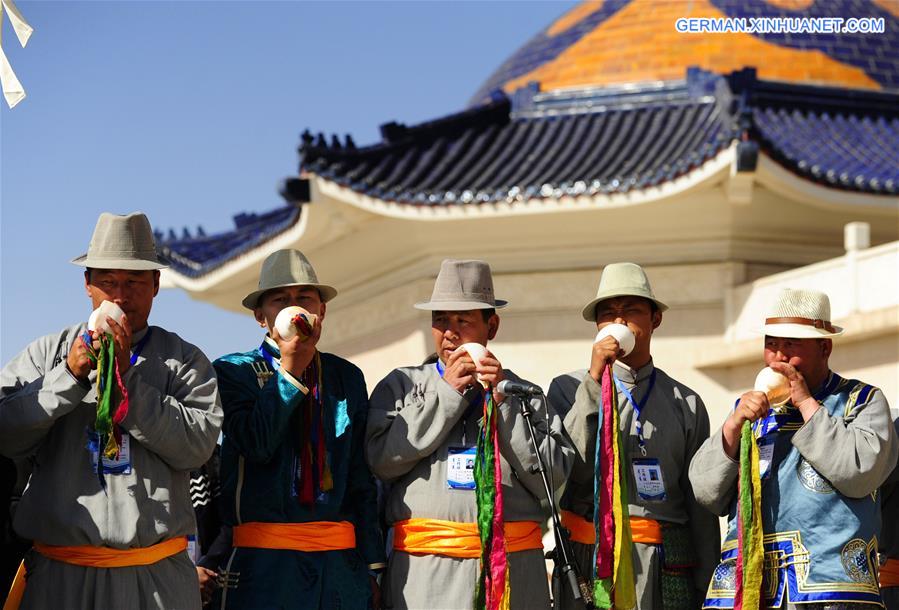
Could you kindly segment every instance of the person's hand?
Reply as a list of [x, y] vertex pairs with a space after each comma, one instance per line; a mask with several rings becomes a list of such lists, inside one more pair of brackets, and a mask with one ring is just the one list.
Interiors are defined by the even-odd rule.
[[281, 355], [281, 367], [286, 370], [297, 379], [301, 379], [304, 372], [314, 358], [317, 344], [321, 336], [322, 328], [320, 316], [316, 316], [312, 328], [312, 334], [303, 341], [299, 333], [289, 340], [282, 337], [276, 328], [272, 328], [272, 338], [278, 345]]
[[369, 576], [371, 587], [372, 595], [371, 602], [371, 606], [372, 610], [381, 610], [383, 606], [382, 605], [382, 599], [381, 590], [379, 585], [375, 576], [370, 574]]
[[820, 408], [820, 404], [814, 399], [802, 374], [794, 367], [788, 363], [784, 362], [772, 362], [769, 366], [773, 370], [785, 376], [790, 381], [790, 401], [792, 405], [798, 408], [803, 416], [804, 421], [808, 421], [815, 412]]
[[725, 451], [731, 458], [736, 459], [739, 449], [743, 423], [747, 421], [751, 423], [766, 415], [770, 407], [766, 393], [752, 390], [742, 394], [736, 407], [726, 420], [722, 428], [723, 442]]
[[503, 369], [501, 364], [492, 353], [488, 350], [485, 356], [476, 365], [476, 378], [487, 384], [494, 389], [494, 400], [497, 405], [504, 400], [505, 396], [496, 390], [500, 382], [505, 379]]
[[114, 352], [120, 374], [123, 375], [128, 371], [131, 365], [131, 358], [132, 332], [126, 315], [123, 314], [120, 325], [112, 318], [107, 316], [108, 331], [113, 335]]
[[[96, 368], [96, 364], [89, 356], [90, 352], [81, 335], [74, 340], [66, 359], [67, 368], [76, 379], [87, 382], [90, 371]], [[93, 345], [90, 348], [95, 350], [99, 344], [96, 340], [96, 331], [86, 331], [90, 337], [90, 340]]]
[[612, 335], [608, 335], [599, 341], [594, 343], [592, 347], [591, 362], [589, 374], [598, 384], [603, 370], [606, 366], [611, 366], [619, 356], [621, 350], [617, 340]]
[[458, 349], [450, 354], [445, 363], [445, 367], [443, 379], [453, 387], [457, 392], [462, 393], [476, 381], [475, 372], [477, 367], [466, 350], [462, 349]]
[[205, 605], [210, 603], [213, 594], [218, 587], [217, 581], [218, 575], [217, 573], [204, 567], [198, 566], [196, 567], [202, 602]]

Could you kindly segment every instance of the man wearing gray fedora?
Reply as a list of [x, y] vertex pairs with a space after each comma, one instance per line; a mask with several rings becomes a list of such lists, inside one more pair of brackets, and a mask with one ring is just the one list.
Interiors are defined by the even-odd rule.
[[[365, 461], [363, 447], [368, 399], [363, 373], [343, 358], [317, 350], [328, 303], [338, 294], [336, 289], [319, 281], [311, 264], [299, 250], [278, 250], [264, 260], [257, 288], [242, 301], [266, 333], [260, 346], [246, 352], [229, 354], [215, 361], [225, 413], [221, 479], [225, 522], [233, 527], [233, 550], [226, 567], [227, 586], [222, 592], [222, 608], [345, 609], [379, 608], [379, 590], [373, 573], [384, 568], [384, 548], [377, 519], [377, 486]], [[294, 305], [315, 316], [310, 325], [291, 337], [282, 336], [276, 321], [280, 311]]]
[[[613, 336], [607, 336], [592, 345], [589, 368], [559, 376], [552, 381], [548, 395], [551, 404], [564, 416], [564, 426], [578, 452], [561, 502], [563, 526], [571, 532], [573, 550], [582, 576], [589, 580], [594, 573], [594, 490], [596, 466], [598, 415], [602, 369], [610, 365], [618, 397], [622, 443], [621, 452], [632, 535], [637, 608], [642, 610], [689, 609], [697, 608], [718, 555], [720, 537], [717, 517], [696, 503], [688, 477], [689, 461], [709, 434], [709, 417], [700, 396], [656, 366], [651, 354], [651, 339], [668, 307], [654, 295], [645, 271], [635, 263], [612, 263], [603, 269], [597, 294], [582, 310], [583, 319], [601, 330], [613, 323], [626, 325], [635, 339], [631, 352], [621, 356], [621, 347]], [[562, 590], [560, 609], [584, 607]]]
[[[100, 429], [102, 405], [98, 407], [96, 363], [90, 356], [101, 344], [100, 332], [87, 332], [84, 322], [36, 340], [1, 370], [0, 387], [0, 451], [11, 458], [32, 458], [35, 467], [15, 515], [15, 531], [35, 544], [23, 563], [27, 585], [19, 602], [22, 609], [67, 608], [199, 609], [201, 604], [197, 573], [186, 551], [187, 537], [197, 531], [188, 489], [190, 471], [206, 462], [215, 447], [222, 419], [214, 370], [201, 351], [171, 332], [147, 322], [159, 284], [159, 269], [165, 267], [157, 256], [150, 223], [142, 212], [119, 216], [103, 212], [98, 219], [87, 253], [71, 262], [84, 267], [85, 287], [94, 309], [104, 301], [116, 303], [125, 314], [120, 320], [106, 318], [112, 340], [101, 339], [114, 355], [105, 369], [116, 375], [104, 379], [104, 384], [114, 383], [118, 407], [111, 420], [118, 450], [104, 451]], [[11, 599], [23, 593], [18, 587]]]
[[766, 366], [785, 377], [789, 396], [784, 404], [771, 405], [767, 393], [753, 390], [741, 395], [721, 428], [712, 434], [696, 454], [689, 473], [698, 500], [717, 514], [730, 516], [719, 564], [710, 583], [704, 607], [732, 608], [738, 589], [736, 505], [742, 425], [749, 421], [757, 446], [763, 559], [761, 608], [830, 610], [883, 607], [877, 580], [877, 552], [881, 517], [879, 489], [896, 464], [899, 446], [887, 402], [881, 390], [858, 380], [847, 379], [830, 370], [829, 361], [834, 339], [844, 331], [831, 323], [829, 297], [821, 291], [785, 288], [775, 299], [765, 319], [763, 357]]
[[[483, 425], [484, 391], [478, 381], [493, 387], [505, 522], [504, 530], [509, 570], [511, 609], [549, 608], [549, 597], [540, 528], [548, 513], [541, 504], [544, 494], [526, 423], [515, 403], [495, 390], [502, 379], [518, 380], [486, 347], [498, 332], [499, 318], [495, 311], [508, 303], [495, 297], [490, 266], [479, 260], [443, 260], [430, 300], [414, 307], [431, 312], [431, 334], [436, 355], [426, 364], [395, 369], [372, 391], [365, 450], [373, 471], [387, 486], [386, 519], [393, 532], [393, 549], [383, 583], [386, 605], [395, 609], [467, 609], [473, 607], [482, 551], [477, 524], [479, 513], [475, 477], [476, 447]], [[563, 433], [559, 417], [533, 397], [527, 404], [533, 415], [537, 441], [558, 487], [567, 475], [573, 452]]]

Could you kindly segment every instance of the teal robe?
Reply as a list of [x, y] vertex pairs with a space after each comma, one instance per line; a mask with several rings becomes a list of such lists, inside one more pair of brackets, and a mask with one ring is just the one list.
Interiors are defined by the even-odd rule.
[[[362, 372], [350, 362], [328, 353], [321, 354], [325, 438], [333, 477], [333, 489], [320, 495], [311, 505], [302, 505], [296, 494], [296, 469], [302, 410], [309, 407], [309, 401], [293, 379], [279, 371], [278, 349], [269, 338], [260, 349], [224, 356], [213, 363], [218, 375], [225, 416], [221, 474], [224, 517], [228, 525], [252, 522], [293, 523], [316, 521], [349, 521], [355, 525], [356, 549], [316, 552], [246, 548], [234, 548], [226, 568], [233, 585], [223, 591], [222, 608], [367, 609], [371, 593], [369, 570], [384, 567], [385, 553], [377, 517], [377, 487], [364, 458], [363, 443], [368, 408], [367, 391]], [[267, 359], [261, 349], [269, 351]]]

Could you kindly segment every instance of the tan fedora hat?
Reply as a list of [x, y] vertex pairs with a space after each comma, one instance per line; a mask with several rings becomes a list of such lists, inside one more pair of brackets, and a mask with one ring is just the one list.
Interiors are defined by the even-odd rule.
[[654, 296], [649, 280], [643, 268], [636, 264], [627, 262], [607, 264], [603, 269], [596, 297], [583, 308], [582, 315], [585, 320], [596, 323], [596, 307], [599, 302], [607, 299], [624, 296], [633, 296], [642, 297], [654, 302], [661, 312], [667, 310], [668, 306]]
[[414, 304], [417, 309], [436, 311], [462, 311], [478, 309], [498, 309], [506, 306], [508, 301], [495, 299], [491, 270], [486, 261], [476, 260], [461, 260], [447, 259], [442, 262], [434, 287], [430, 301]]
[[831, 314], [829, 297], [821, 291], [784, 288], [780, 293], [768, 312], [764, 325], [761, 330], [765, 335], [776, 337], [805, 339], [803, 338], [830, 338], [843, 334], [843, 328], [833, 325], [830, 320]]
[[149, 270], [163, 269], [167, 266], [158, 255], [152, 230], [149, 221], [143, 212], [135, 212], [125, 215], [119, 215], [103, 212], [98, 219], [86, 254], [74, 258], [71, 262], [79, 266], [100, 269]]
[[293, 249], [283, 249], [270, 254], [263, 262], [258, 283], [258, 289], [247, 295], [242, 301], [242, 305], [249, 309], [253, 309], [257, 306], [259, 297], [267, 291], [272, 289], [291, 286], [310, 286], [318, 289], [323, 302], [328, 302], [337, 295], [337, 291], [334, 287], [319, 283], [317, 276], [311, 264], [301, 251]]

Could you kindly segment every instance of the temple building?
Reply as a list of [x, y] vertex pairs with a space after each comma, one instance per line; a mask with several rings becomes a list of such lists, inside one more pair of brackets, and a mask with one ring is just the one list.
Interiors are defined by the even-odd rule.
[[[254, 289], [262, 259], [275, 249], [295, 246], [307, 254], [321, 277], [341, 291], [329, 307], [322, 347], [358, 363], [372, 386], [393, 367], [421, 362], [432, 350], [428, 314], [411, 306], [428, 298], [442, 258], [485, 258], [494, 270], [497, 296], [510, 301], [491, 349], [505, 365], [545, 388], [554, 375], [587, 366], [595, 328], [581, 319], [580, 308], [593, 297], [604, 264], [631, 260], [647, 268], [656, 295], [670, 306], [652, 344], [657, 364], [704, 396], [715, 427], [763, 364], [760, 328], [768, 304], [782, 286], [816, 288], [831, 295], [834, 322], [848, 329], [836, 342], [832, 368], [881, 386], [893, 406], [899, 404], [899, 6], [886, 0], [696, 0], [681, 3], [646, 0], [607, 0], [579, 4], [517, 50], [475, 92], [467, 109], [421, 124], [383, 123], [380, 142], [358, 147], [350, 138], [303, 133], [298, 174], [284, 181], [285, 206], [264, 213], [236, 215], [234, 229], [223, 234], [161, 239], [161, 250], [175, 262], [164, 276], [164, 286], [181, 288], [194, 297], [239, 312], [241, 297]], [[798, 17], [882, 18], [883, 34], [681, 34], [673, 26], [679, 17]]]

